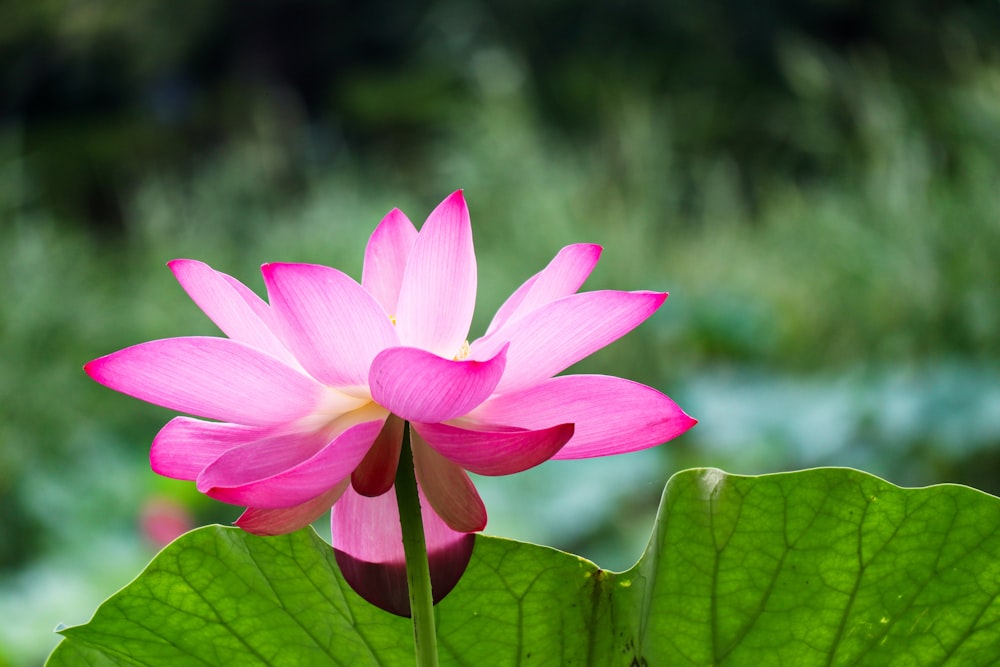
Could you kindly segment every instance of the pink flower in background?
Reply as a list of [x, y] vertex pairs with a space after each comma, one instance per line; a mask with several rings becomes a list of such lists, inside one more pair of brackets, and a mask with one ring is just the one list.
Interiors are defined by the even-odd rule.
[[170, 498], [154, 497], [146, 500], [140, 508], [139, 519], [141, 530], [148, 541], [158, 548], [164, 547], [175, 539], [193, 528], [194, 524], [191, 514], [184, 505]]
[[553, 376], [635, 328], [664, 302], [665, 293], [605, 291], [576, 293], [598, 262], [600, 246], [584, 244], [568, 246], [502, 305], [482, 338], [466, 342], [475, 304], [477, 275], [468, 210], [460, 190], [447, 198], [430, 214], [420, 233], [398, 209], [387, 214], [368, 241], [361, 285], [337, 269], [307, 264], [267, 264], [262, 268], [268, 303], [233, 278], [194, 260], [176, 260], [168, 264], [186, 292], [229, 338], [185, 337], [146, 342], [92, 361], [84, 368], [95, 381], [136, 398], [210, 420], [176, 417], [153, 440], [150, 457], [153, 470], [168, 477], [196, 481], [198, 490], [221, 501], [248, 507], [235, 524], [258, 535], [282, 534], [306, 526], [332, 507], [332, 541], [345, 578], [366, 599], [396, 614], [409, 615], [401, 534], [393, 486], [405, 422], [409, 422], [436, 602], [458, 582], [472, 554], [473, 534], [486, 526], [486, 510], [467, 472], [507, 476], [552, 459], [584, 458], [630, 452], [663, 443], [695, 424], [671, 399], [654, 389], [621, 378], [593, 375]]

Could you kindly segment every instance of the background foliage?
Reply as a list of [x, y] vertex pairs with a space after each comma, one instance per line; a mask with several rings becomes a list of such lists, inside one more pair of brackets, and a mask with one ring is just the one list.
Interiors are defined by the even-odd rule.
[[0, 265], [6, 291], [0, 314], [0, 620], [0, 664], [34, 664], [55, 642], [51, 626], [84, 621], [97, 602], [139, 570], [154, 551], [156, 528], [175, 522], [231, 521], [237, 513], [147, 471], [147, 444], [169, 413], [115, 395], [87, 381], [79, 367], [91, 358], [145, 339], [214, 331], [162, 266], [174, 256], [199, 258], [260, 288], [257, 267], [266, 260], [309, 261], [338, 266], [358, 276], [365, 237], [388, 208], [398, 205], [418, 223], [447, 192], [463, 186], [473, 214], [481, 283], [476, 335], [508, 292], [568, 242], [596, 241], [607, 249], [588, 288], [669, 289], [665, 308], [630, 337], [582, 364], [580, 370], [627, 376], [662, 388], [702, 422], [693, 432], [668, 447], [609, 461], [549, 464], [517, 478], [482, 481], [494, 533], [574, 549], [605, 567], [625, 569], [639, 556], [664, 479], [682, 466], [713, 465], [744, 474], [829, 464], [859, 466], [901, 485], [958, 482], [1000, 492], [1000, 263], [1000, 64], [998, 3], [941, 2], [917, 11], [903, 2], [650, 3], [437, 1], [349, 3], [309, 1], [73, 2], [0, 3]]

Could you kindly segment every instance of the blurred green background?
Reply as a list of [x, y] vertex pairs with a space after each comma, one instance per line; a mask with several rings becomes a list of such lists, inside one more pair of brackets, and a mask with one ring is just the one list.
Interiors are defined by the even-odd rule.
[[702, 423], [678, 441], [643, 453], [599, 461], [549, 463], [517, 477], [477, 480], [491, 513], [490, 532], [572, 549], [611, 569], [627, 568], [642, 550], [663, 484], [674, 470], [706, 464], [749, 475], [821, 465], [858, 466], [903, 486], [953, 482], [1000, 491], [1000, 3], [970, 0], [929, 3], [810, 0], [679, 2], [564, 0], [377, 0], [366, 3], [248, 0], [0, 2], [0, 263], [5, 288], [0, 320], [0, 665], [38, 665], [57, 640], [54, 625], [84, 622], [102, 599], [133, 577], [156, 551], [156, 531], [178, 523], [230, 522], [240, 510], [204, 499], [188, 484], [159, 478], [147, 469], [148, 443], [172, 413], [118, 395], [89, 381], [80, 368], [87, 360], [141, 340], [216, 332], [163, 266], [172, 257], [197, 257], [261, 290], [258, 268], [265, 261], [304, 261], [338, 266], [358, 277], [366, 237], [387, 210], [398, 205], [418, 224], [447, 193], [463, 187], [471, 209], [481, 274], [475, 337], [507, 294], [569, 242], [598, 242], [606, 251], [587, 288], [669, 290], [672, 297], [645, 325], [574, 370], [627, 376], [664, 390]]

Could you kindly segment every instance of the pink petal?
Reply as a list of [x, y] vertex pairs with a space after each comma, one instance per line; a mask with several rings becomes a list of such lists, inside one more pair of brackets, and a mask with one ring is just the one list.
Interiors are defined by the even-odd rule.
[[502, 349], [492, 358], [485, 361], [450, 361], [420, 349], [405, 347], [395, 347], [382, 351], [372, 363], [369, 384], [373, 400], [405, 420], [433, 423], [454, 418], [466, 413], [492, 394], [504, 371], [506, 350]]
[[365, 290], [346, 274], [328, 267], [303, 264], [268, 264], [262, 269], [273, 309], [278, 318], [283, 338], [307, 371], [323, 383], [337, 387], [363, 386], [367, 381], [369, 365], [377, 353], [386, 347], [398, 344], [394, 327], [382, 307]]
[[194, 481], [203, 469], [214, 461], [227, 450], [263, 438], [270, 429], [265, 429], [235, 424], [202, 421], [185, 417], [176, 417], [166, 424], [153, 440], [150, 451], [150, 463], [153, 471], [166, 477]]
[[224, 273], [219, 273], [241, 297], [254, 312], [261, 321], [277, 336], [279, 330], [277, 325], [277, 321], [269, 305], [252, 290], [242, 283], [234, 278]]
[[[333, 545], [337, 562], [346, 580], [361, 597], [384, 610], [405, 617], [410, 616], [410, 611], [401, 532], [394, 490], [374, 498], [363, 497], [349, 488], [334, 506], [331, 520]], [[431, 575], [433, 597], [436, 604], [453, 589], [466, 569], [474, 547], [474, 534], [453, 531], [436, 515], [421, 491], [420, 500]]]
[[538, 465], [551, 458], [570, 440], [574, 432], [574, 425], [570, 423], [562, 424], [539, 430], [501, 429], [475, 425], [476, 431], [445, 424], [430, 424], [416, 423], [412, 425], [424, 440], [436, 451], [454, 463], [471, 472], [482, 475], [507, 475], [523, 471]]
[[486, 331], [487, 336], [499, 329], [507, 322], [517, 317], [559, 298], [575, 293], [586, 280], [598, 262], [602, 250], [601, 246], [593, 244], [575, 244], [563, 248], [543, 270], [528, 280], [500, 307]]
[[305, 527], [330, 510], [333, 505], [348, 487], [349, 480], [345, 478], [333, 488], [311, 500], [291, 508], [273, 509], [247, 508], [234, 524], [247, 532], [259, 535], [277, 535], [290, 533]]
[[289, 508], [306, 502], [327, 491], [350, 474], [363, 458], [379, 433], [383, 419], [352, 425], [335, 437], [323, 432], [274, 437], [232, 449], [222, 455], [199, 475], [196, 485], [199, 491], [223, 502], [263, 509]]
[[668, 397], [656, 390], [641, 384], [620, 378], [596, 375], [572, 375], [547, 379], [530, 388], [493, 397], [478, 408], [469, 416], [481, 422], [532, 429], [538, 429], [568, 421], [574, 423], [575, 431], [572, 439], [552, 458], [557, 459], [585, 458], [625, 453], [657, 445], [676, 437], [691, 428], [697, 421], [687, 415]]
[[371, 448], [351, 476], [351, 481], [355, 491], [364, 496], [375, 497], [387, 492], [393, 485], [401, 450], [404, 422], [397, 415], [390, 414]]
[[151, 341], [130, 347], [89, 362], [83, 369], [96, 381], [115, 390], [160, 406], [220, 421], [262, 426], [291, 421], [310, 413], [322, 400], [325, 390], [320, 384], [271, 356], [233, 340], [210, 337], [185, 337]]
[[395, 314], [407, 260], [418, 235], [417, 230], [406, 216], [397, 209], [393, 209], [383, 219], [373, 232], [366, 248], [361, 284], [383, 307], [390, 316]]
[[[177, 259], [167, 263], [178, 281], [188, 294], [210, 319], [230, 338], [256, 348], [295, 366], [297, 365], [290, 353], [278, 339], [248, 299], [247, 294], [250, 290], [231, 277], [211, 269], [207, 264], [192, 260]], [[234, 283], [244, 287], [242, 291], [235, 287]]]
[[471, 347], [471, 358], [482, 359], [490, 357], [509, 341], [508, 361], [504, 375], [495, 391], [503, 393], [527, 387], [552, 376], [623, 336], [649, 317], [665, 300], [667, 294], [650, 292], [595, 291], [576, 294], [555, 300], [512, 321], [494, 334], [475, 341]]
[[413, 459], [417, 478], [434, 511], [451, 529], [461, 532], [474, 532], [484, 530], [487, 520], [486, 509], [474, 485], [464, 470], [444, 457], [429, 446], [417, 433], [413, 433], [412, 438]]
[[477, 277], [469, 213], [461, 191], [457, 191], [444, 200], [429, 216], [415, 242], [406, 264], [396, 312], [397, 329], [402, 344], [427, 350], [443, 357], [450, 358], [457, 354], [466, 340], [475, 305]]

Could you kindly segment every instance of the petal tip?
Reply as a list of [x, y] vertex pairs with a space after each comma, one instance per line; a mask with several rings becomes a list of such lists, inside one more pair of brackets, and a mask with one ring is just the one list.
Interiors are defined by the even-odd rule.
[[467, 204], [464, 195], [464, 189], [457, 189], [442, 201], [442, 205], [447, 205], [458, 206], [464, 209], [467, 209]]
[[116, 353], [109, 354], [96, 358], [85, 363], [82, 368], [85, 373], [93, 380], [103, 385], [108, 386], [106, 367], [109, 361]]

